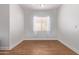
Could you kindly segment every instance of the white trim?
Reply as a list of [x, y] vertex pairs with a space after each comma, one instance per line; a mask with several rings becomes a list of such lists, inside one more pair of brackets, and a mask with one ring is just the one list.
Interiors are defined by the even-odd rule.
[[24, 40], [58, 40], [55, 38], [24, 38]]
[[73, 51], [77, 53], [78, 54], [79, 54], [79, 50], [73, 47], [61, 40], [58, 40], [65, 45]]
[[24, 42], [23, 38], [22, 40], [13, 45], [9, 47], [9, 50], [13, 49], [15, 47], [21, 43], [23, 40]]
[[9, 50], [9, 48], [7, 47], [0, 47], [0, 50]]

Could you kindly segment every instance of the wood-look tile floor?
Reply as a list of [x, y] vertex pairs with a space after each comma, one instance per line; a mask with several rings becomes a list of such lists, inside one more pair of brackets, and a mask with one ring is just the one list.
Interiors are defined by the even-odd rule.
[[56, 40], [26, 40], [24, 41], [20, 44], [11, 50], [8, 51], [4, 50], [6, 51], [1, 51], [0, 49], [0, 55], [77, 55], [75, 52], [65, 46], [60, 42]]

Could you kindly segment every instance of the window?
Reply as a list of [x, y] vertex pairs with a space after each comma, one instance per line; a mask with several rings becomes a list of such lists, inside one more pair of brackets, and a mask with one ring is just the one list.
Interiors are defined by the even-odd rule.
[[49, 32], [50, 30], [50, 17], [49, 16], [43, 17], [34, 16], [33, 19], [33, 32], [37, 33], [38, 32]]

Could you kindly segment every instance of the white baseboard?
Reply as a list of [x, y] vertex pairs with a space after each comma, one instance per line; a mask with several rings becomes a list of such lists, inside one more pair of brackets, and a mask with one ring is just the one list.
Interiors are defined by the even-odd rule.
[[8, 50], [10, 50], [14, 48], [22, 42], [24, 40], [22, 40], [20, 41], [15, 44], [11, 46], [10, 46]]
[[0, 47], [0, 50], [10, 50], [17, 46], [19, 44], [24, 40], [58, 40], [55, 38], [24, 38], [24, 39], [11, 46], [7, 47]]
[[65, 45], [73, 51], [77, 53], [78, 54], [79, 54], [79, 50], [77, 50], [77, 49], [73, 47], [61, 40], [58, 40]]
[[9, 47], [0, 47], [0, 50], [9, 50]]
[[24, 38], [24, 40], [58, 40], [55, 38]]
[[[11, 50], [12, 49], [22, 42], [24, 40], [22, 40], [20, 41], [14, 45], [10, 47], [0, 47], [0, 50]], [[61, 40], [59, 40], [57, 41], [59, 41], [65, 45], [72, 50], [78, 54], [79, 54], [79, 50], [77, 50], [77, 49], [73, 47]], [[47, 38], [49, 39], [42, 38], [38, 39], [32, 38], [25, 39], [27, 38], [23, 39], [26, 40], [57, 40], [56, 38]]]

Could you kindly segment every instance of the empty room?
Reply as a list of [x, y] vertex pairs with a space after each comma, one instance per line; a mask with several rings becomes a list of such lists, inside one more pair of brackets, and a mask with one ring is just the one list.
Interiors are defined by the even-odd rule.
[[79, 53], [79, 4], [0, 4], [0, 55], [78, 55]]

